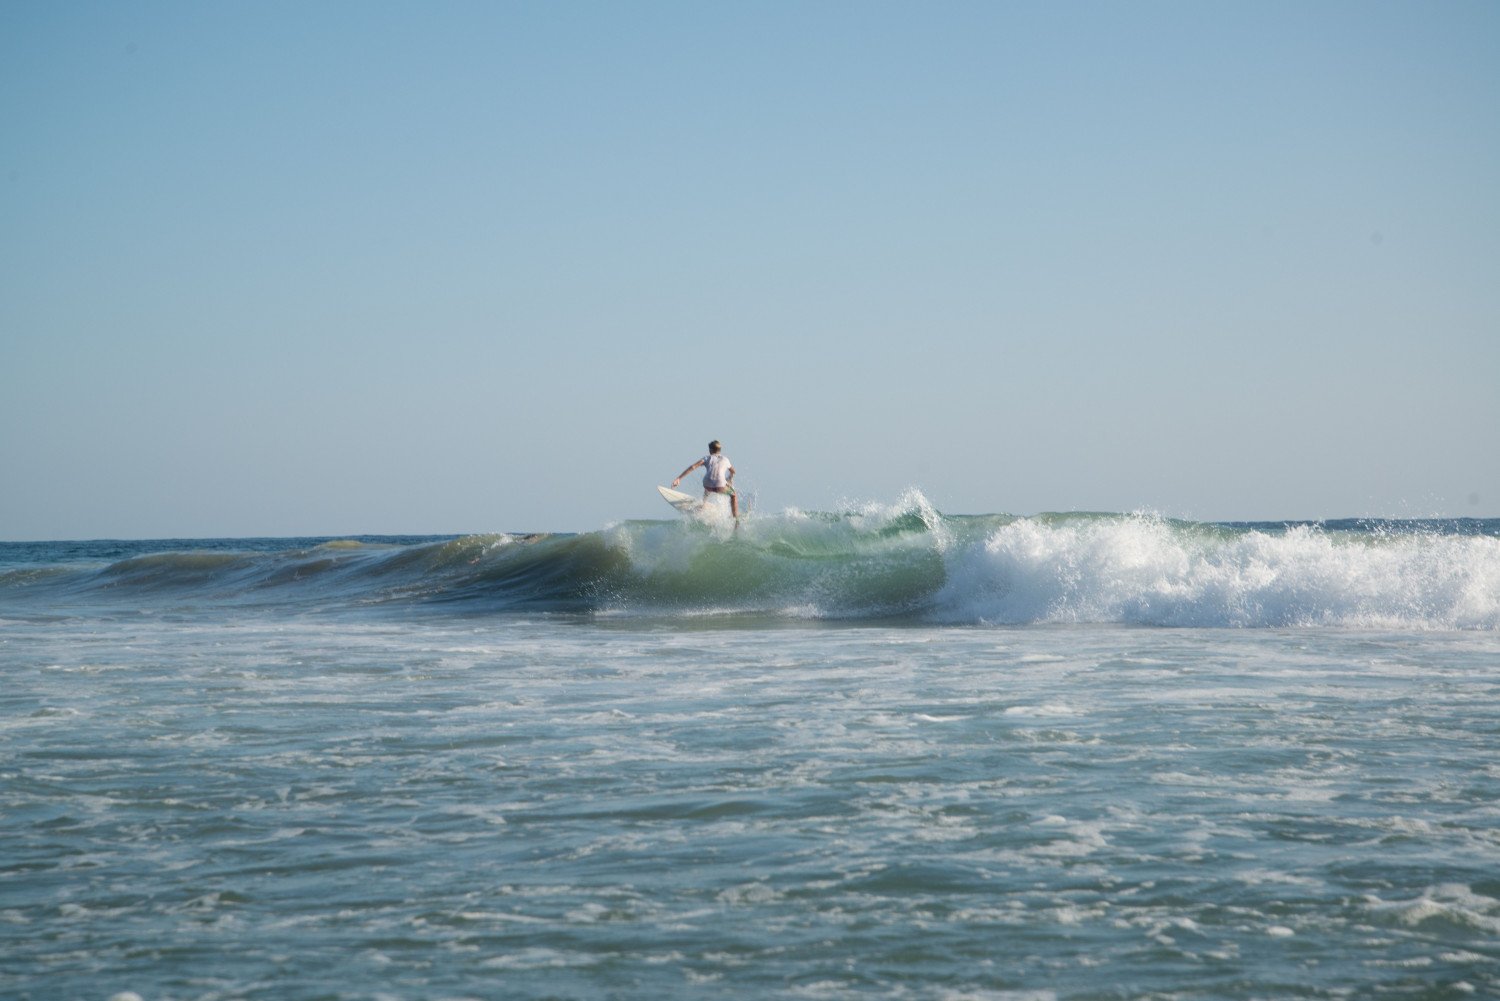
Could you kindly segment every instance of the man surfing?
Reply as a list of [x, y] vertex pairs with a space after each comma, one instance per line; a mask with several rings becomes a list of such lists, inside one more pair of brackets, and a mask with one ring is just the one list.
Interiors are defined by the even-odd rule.
[[673, 480], [672, 486], [676, 488], [687, 475], [699, 467], [705, 467], [705, 474], [702, 482], [705, 502], [710, 493], [727, 494], [730, 501], [731, 512], [736, 521], [739, 519], [737, 497], [733, 482], [736, 471], [728, 457], [722, 454], [721, 444], [717, 439], [709, 443], [709, 454], [689, 466]]

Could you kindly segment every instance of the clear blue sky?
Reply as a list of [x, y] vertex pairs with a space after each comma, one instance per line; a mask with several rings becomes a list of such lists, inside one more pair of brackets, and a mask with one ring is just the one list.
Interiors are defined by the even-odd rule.
[[764, 506], [827, 509], [845, 500], [890, 502], [915, 485], [945, 512], [1147, 509], [1205, 519], [1500, 513], [1500, 5], [1492, 2], [788, 3], [13, 3], [0, 5], [0, 539], [592, 529], [621, 518], [670, 516], [653, 492], [719, 437]]

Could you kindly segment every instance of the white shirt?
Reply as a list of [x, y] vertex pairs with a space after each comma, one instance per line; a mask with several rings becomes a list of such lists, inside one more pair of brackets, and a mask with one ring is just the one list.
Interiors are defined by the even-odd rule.
[[707, 455], [701, 460], [704, 464], [705, 472], [702, 485], [706, 488], [724, 488], [728, 482], [728, 471], [733, 466], [726, 454], [720, 453]]

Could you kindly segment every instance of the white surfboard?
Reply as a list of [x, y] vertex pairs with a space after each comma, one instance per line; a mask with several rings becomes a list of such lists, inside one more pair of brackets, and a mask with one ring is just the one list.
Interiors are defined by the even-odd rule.
[[697, 512], [703, 504], [699, 498], [666, 487], [658, 486], [658, 491], [665, 500], [680, 512], [687, 514]]

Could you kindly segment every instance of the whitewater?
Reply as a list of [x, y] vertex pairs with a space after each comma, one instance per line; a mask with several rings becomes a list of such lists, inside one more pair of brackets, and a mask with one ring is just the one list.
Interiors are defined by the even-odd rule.
[[1053, 1001], [1092, 999], [1470, 998], [1500, 995], [1500, 519], [1199, 523], [1141, 514], [950, 515], [915, 491], [890, 503], [756, 513], [737, 528], [726, 517], [624, 522], [568, 534], [0, 543], [0, 997], [24, 999], [871, 997]]

